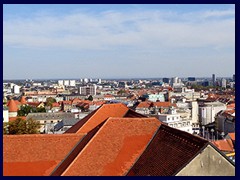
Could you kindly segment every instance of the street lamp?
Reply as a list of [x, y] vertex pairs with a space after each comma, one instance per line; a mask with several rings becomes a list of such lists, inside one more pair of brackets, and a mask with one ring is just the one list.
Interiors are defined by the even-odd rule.
[[223, 132], [222, 131], [221, 135], [224, 140], [224, 137], [225, 133]]
[[214, 135], [213, 137], [214, 129], [211, 129], [212, 137], [212, 141], [214, 141]]

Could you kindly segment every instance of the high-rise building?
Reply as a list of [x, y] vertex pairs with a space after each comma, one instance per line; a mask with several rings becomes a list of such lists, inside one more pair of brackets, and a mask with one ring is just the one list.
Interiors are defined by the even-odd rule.
[[20, 86], [16, 85], [14, 85], [13, 88], [13, 93], [18, 94], [20, 93]]
[[79, 87], [79, 94], [86, 95], [96, 95], [96, 91], [97, 87], [95, 84], [90, 86]]
[[212, 74], [212, 83], [214, 87], [216, 84], [216, 79], [215, 74]]
[[58, 85], [61, 86], [63, 85], [63, 80], [58, 80]]
[[76, 81], [74, 80], [70, 80], [69, 82], [70, 86], [75, 87], [76, 85]]
[[235, 83], [235, 74], [233, 74], [233, 80]]
[[224, 88], [226, 88], [227, 83], [226, 79], [223, 78], [221, 82], [221, 86]]
[[63, 84], [64, 82], [64, 86], [69, 86], [69, 80], [64, 80]]

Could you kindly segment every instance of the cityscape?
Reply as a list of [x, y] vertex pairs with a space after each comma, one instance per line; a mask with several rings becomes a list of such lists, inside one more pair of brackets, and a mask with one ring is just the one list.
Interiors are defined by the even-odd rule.
[[234, 5], [168, 5], [90, 5], [16, 5], [4, 4], [4, 14], [3, 101], [3, 176], [235, 176], [235, 70], [234, 43], [235, 33], [233, 29], [235, 18]]

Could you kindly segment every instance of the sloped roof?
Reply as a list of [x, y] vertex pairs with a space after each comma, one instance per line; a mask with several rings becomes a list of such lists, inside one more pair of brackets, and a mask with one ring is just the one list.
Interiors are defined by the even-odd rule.
[[44, 103], [42, 102], [28, 102], [27, 104], [34, 107], [38, 107], [40, 105]]
[[212, 144], [214, 144], [219, 150], [229, 152], [234, 152], [234, 146], [231, 139], [223, 139], [225, 140], [221, 140], [213, 141]]
[[149, 108], [151, 106], [152, 102], [148, 101], [143, 101], [145, 102], [140, 102], [136, 108]]
[[71, 150], [78, 141], [86, 135], [82, 134], [59, 134], [55, 135], [51, 134], [50, 135], [46, 134], [42, 135], [38, 134], [36, 135], [3, 135], [3, 175], [6, 176], [10, 175], [13, 176], [22, 176], [20, 175], [29, 176], [42, 176], [49, 175], [52, 171], [64, 158]]
[[229, 137], [230, 135], [231, 140], [235, 141], [235, 133], [228, 133]]
[[153, 106], [162, 107], [168, 107], [172, 106], [176, 107], [176, 103], [166, 102], [155, 102], [154, 101]]
[[208, 141], [190, 134], [186, 132], [175, 129], [167, 126], [168, 125], [161, 124], [161, 125], [143, 153], [139, 159], [135, 163], [127, 174], [127, 175], [132, 176], [170, 176], [174, 175], [181, 169], [197, 155], [208, 143]]
[[95, 111], [87, 116], [82, 120], [77, 123], [71, 128], [66, 131], [66, 133], [86, 133], [88, 132], [104, 121], [110, 117], [124, 117], [124, 116], [128, 111], [129, 109], [123, 104], [120, 103], [116, 104], [104, 104]]
[[72, 126], [77, 123], [80, 119], [70, 118], [66, 119], [64, 119], [59, 122], [54, 126], [54, 130], [58, 131], [59, 130], [63, 127], [66, 126]]
[[114, 175], [114, 176], [123, 175], [130, 169], [133, 164], [142, 153], [146, 147], [148, 143], [160, 125], [160, 121], [155, 118], [109, 118], [101, 128], [91, 140], [68, 167], [63, 173], [62, 175], [67, 176], [73, 176], [78, 175], [82, 176], [89, 175], [101, 175], [105, 176]]
[[8, 107], [9, 112], [17, 112], [18, 110], [18, 108], [16, 103], [12, 98], [8, 103], [7, 105]]
[[54, 102], [53, 104], [52, 102], [52, 107], [60, 107], [60, 104], [56, 102]]
[[20, 103], [23, 104], [27, 104], [26, 97], [24, 96], [22, 96], [20, 100]]
[[50, 113], [46, 112], [48, 113], [30, 113], [27, 115], [27, 119], [30, 119], [31, 118], [35, 120], [43, 120], [58, 119], [65, 119], [74, 118], [74, 114], [73, 113], [63, 112]]

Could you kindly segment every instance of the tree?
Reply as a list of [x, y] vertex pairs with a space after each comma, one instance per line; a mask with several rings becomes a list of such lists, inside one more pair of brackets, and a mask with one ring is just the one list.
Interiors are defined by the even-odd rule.
[[48, 97], [46, 100], [46, 106], [50, 106], [51, 108], [52, 104], [52, 103], [56, 102], [56, 99], [52, 97]]
[[20, 106], [20, 108], [17, 113], [18, 116], [27, 116], [31, 111], [32, 113], [32, 107], [28, 105], [24, 105]]
[[89, 101], [93, 101], [93, 99], [92, 95], [89, 95], [88, 99]]
[[24, 120], [22, 118], [18, 118], [14, 121], [11, 121], [5, 124], [3, 128], [4, 128], [4, 134], [34, 134], [38, 134], [39, 132], [40, 124], [39, 122], [32, 119]]
[[38, 107], [40, 108], [36, 107], [32, 107], [28, 105], [22, 105], [18, 111], [17, 113], [19, 113], [16, 115], [21, 116], [26, 116], [30, 113], [47, 112], [45, 111], [47, 110], [43, 107]]

